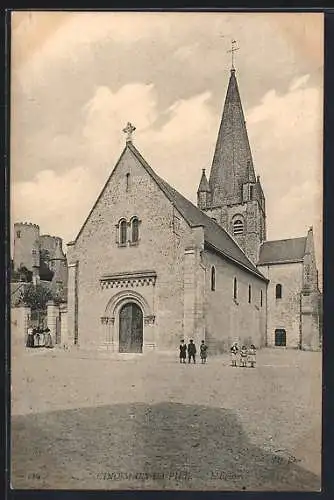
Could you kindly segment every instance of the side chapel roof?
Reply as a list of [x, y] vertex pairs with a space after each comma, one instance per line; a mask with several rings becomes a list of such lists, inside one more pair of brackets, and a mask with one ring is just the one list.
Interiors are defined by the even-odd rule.
[[305, 253], [307, 237], [298, 237], [300, 238], [295, 238], [280, 240], [263, 242], [260, 248], [259, 259], [258, 265], [265, 265], [278, 263], [299, 262], [303, 261]]

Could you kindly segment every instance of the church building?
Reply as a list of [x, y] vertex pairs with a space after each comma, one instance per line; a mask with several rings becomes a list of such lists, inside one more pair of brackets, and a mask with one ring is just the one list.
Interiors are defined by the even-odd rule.
[[68, 244], [68, 343], [89, 347], [105, 347], [113, 351], [143, 353], [151, 350], [164, 351], [177, 349], [180, 339], [193, 339], [197, 345], [204, 339], [212, 352], [225, 352], [234, 341], [258, 346], [280, 346], [317, 349], [319, 345], [319, 296], [312, 230], [303, 238], [273, 242], [266, 241], [266, 218], [265, 199], [260, 180], [255, 171], [235, 72], [232, 68], [209, 179], [203, 169], [197, 195], [197, 207], [161, 178], [145, 160], [133, 142], [134, 127], [129, 122], [124, 131], [127, 135], [124, 150], [75, 240]]

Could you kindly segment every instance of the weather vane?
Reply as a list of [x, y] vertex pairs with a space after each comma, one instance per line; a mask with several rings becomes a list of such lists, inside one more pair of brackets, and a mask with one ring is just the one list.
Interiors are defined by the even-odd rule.
[[132, 135], [133, 133], [136, 129], [136, 127], [129, 122], [128, 122], [126, 126], [123, 130], [123, 131], [126, 135], [127, 133], [126, 142], [132, 142]]
[[232, 64], [231, 69], [235, 70], [234, 65], [234, 52], [240, 49], [238, 48], [240, 47], [236, 47], [237, 42], [236, 41], [235, 39], [232, 39], [231, 44], [231, 49], [226, 52], [231, 53]]

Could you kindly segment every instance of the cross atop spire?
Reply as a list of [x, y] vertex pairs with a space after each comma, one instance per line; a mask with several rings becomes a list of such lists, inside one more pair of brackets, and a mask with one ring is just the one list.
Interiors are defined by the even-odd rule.
[[133, 133], [136, 129], [136, 127], [129, 122], [128, 122], [126, 126], [123, 130], [123, 131], [126, 135], [127, 133], [126, 142], [132, 142], [132, 135]]
[[226, 52], [231, 53], [231, 70], [235, 70], [234, 65], [234, 52], [240, 49], [238, 48], [240, 47], [236, 47], [237, 42], [235, 41], [237, 40], [233, 39], [231, 41], [231, 49]]

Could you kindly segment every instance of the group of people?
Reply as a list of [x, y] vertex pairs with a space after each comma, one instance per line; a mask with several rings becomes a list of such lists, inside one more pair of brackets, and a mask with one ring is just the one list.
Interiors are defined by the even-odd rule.
[[[196, 364], [196, 356], [197, 350], [194, 342], [191, 338], [188, 345], [182, 339], [179, 348], [180, 352], [179, 356], [180, 360], [180, 363], [186, 363], [187, 356], [188, 354], [188, 363], [191, 363], [191, 359]], [[200, 345], [200, 356], [202, 364], [206, 363], [207, 357], [207, 352], [208, 348], [203, 339]]]
[[43, 328], [39, 327], [35, 328], [29, 327], [27, 333], [27, 339], [26, 346], [31, 348], [40, 347], [53, 348], [53, 343], [51, 333], [49, 328]]
[[256, 347], [252, 344], [247, 348], [244, 344], [240, 349], [237, 342], [232, 344], [230, 351], [231, 351], [231, 365], [234, 367], [238, 366], [243, 367], [247, 367], [248, 364], [251, 368], [255, 367], [256, 361]]

